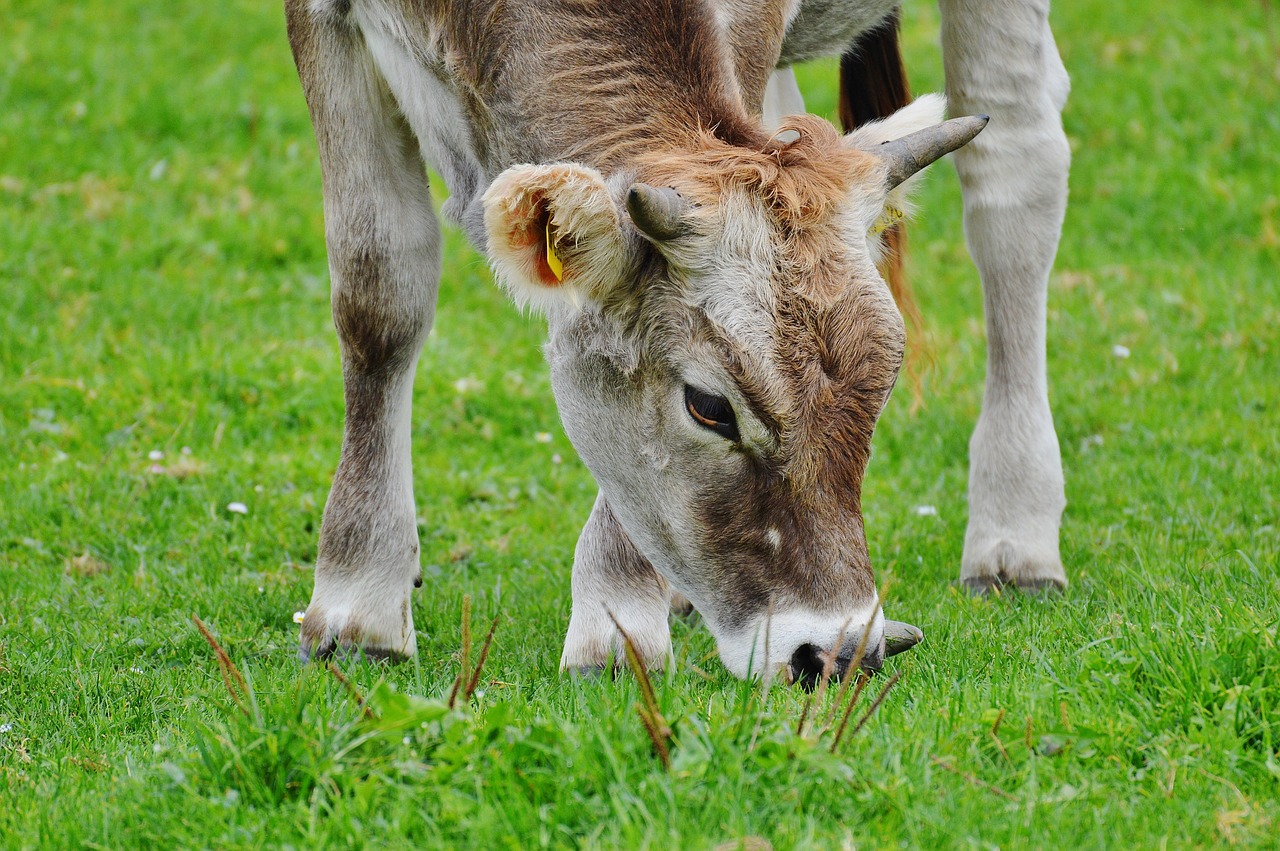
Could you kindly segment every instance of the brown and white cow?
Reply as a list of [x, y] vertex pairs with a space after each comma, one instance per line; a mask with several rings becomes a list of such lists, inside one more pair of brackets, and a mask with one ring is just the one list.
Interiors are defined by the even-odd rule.
[[[738, 675], [810, 677], [833, 646], [843, 668], [866, 629], [872, 666], [884, 655], [884, 633], [859, 505], [874, 425], [897, 379], [904, 348], [903, 321], [876, 266], [885, 212], [903, 209], [903, 182], [927, 163], [973, 138], [985, 120], [942, 121], [943, 99], [931, 96], [845, 136], [814, 116], [792, 115], [765, 129], [765, 104], [799, 104], [785, 74], [767, 86], [777, 66], [846, 47], [895, 9], [889, 0], [286, 0], [289, 35], [320, 146], [335, 323], [341, 340], [347, 413], [342, 454], [322, 523], [313, 596], [302, 626], [303, 657], [348, 649], [399, 657], [415, 653], [410, 593], [421, 584], [410, 458], [410, 390], [417, 358], [433, 319], [440, 265], [440, 241], [423, 162], [439, 171], [451, 191], [443, 210], [484, 250], [512, 299], [546, 314], [553, 387], [566, 432], [601, 488], [574, 555], [572, 615], [561, 663], [567, 670], [601, 667], [620, 650], [615, 617], [651, 665], [670, 655], [667, 615], [674, 594], [684, 595], [704, 617], [728, 669]], [[971, 516], [961, 576], [970, 586], [1065, 584], [1057, 549], [1063, 480], [1044, 384], [1045, 287], [1062, 220], [1068, 155], [1059, 117], [1067, 86], [1047, 25], [1047, 4], [1022, 0], [943, 0], [944, 46], [952, 110], [992, 115], [991, 127], [959, 156], [969, 242], [985, 284], [991, 362], [984, 411], [972, 443]]]

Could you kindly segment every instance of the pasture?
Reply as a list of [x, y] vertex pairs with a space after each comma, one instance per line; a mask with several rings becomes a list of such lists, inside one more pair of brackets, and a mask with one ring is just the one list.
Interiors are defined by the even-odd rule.
[[[834, 688], [810, 708], [803, 692], [739, 683], [720, 666], [704, 629], [675, 624], [676, 667], [653, 680], [670, 764], [658, 758], [635, 708], [645, 697], [635, 677], [565, 680], [556, 671], [569, 611], [569, 564], [595, 488], [560, 428], [540, 350], [544, 327], [507, 304], [481, 259], [450, 230], [437, 321], [417, 371], [413, 440], [424, 584], [415, 599], [419, 657], [402, 666], [343, 664], [349, 689], [323, 666], [299, 666], [294, 612], [307, 606], [319, 519], [341, 442], [341, 374], [329, 311], [319, 166], [278, 3], [15, 2], [5, 4], [0, 70], [0, 846], [11, 847], [469, 847], [482, 848], [1187, 847], [1280, 845], [1280, 54], [1280, 20], [1269, 2], [1059, 3], [1053, 21], [1074, 89], [1064, 117], [1074, 154], [1067, 224], [1050, 290], [1049, 385], [1068, 478], [1062, 553], [1071, 585], [1062, 596], [971, 598], [955, 588], [964, 533], [968, 437], [981, 402], [984, 345], [979, 284], [964, 247], [955, 171], [936, 165], [921, 194], [908, 265], [926, 319], [921, 399], [903, 381], [880, 424], [863, 498], [871, 555], [890, 615], [922, 627], [925, 643], [885, 665], [900, 678], [862, 728], [835, 741]], [[909, 2], [903, 39], [915, 92], [941, 90], [936, 8]], [[471, 665], [494, 617], [496, 635], [471, 699], [445, 704], [462, 667], [464, 596], [472, 613]], [[834, 66], [824, 63], [801, 72], [812, 112], [833, 113]], [[242, 677], [224, 671], [190, 617], [204, 621]], [[860, 695], [855, 724], [890, 678], [880, 676]]]

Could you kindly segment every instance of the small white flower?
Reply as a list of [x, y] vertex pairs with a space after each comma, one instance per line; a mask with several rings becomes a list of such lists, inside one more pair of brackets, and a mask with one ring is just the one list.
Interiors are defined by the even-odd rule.
[[552, 463], [558, 465], [562, 463], [562, 458], [560, 454], [557, 453], [552, 455], [551, 459]]
[[915, 507], [914, 511], [917, 516], [925, 517], [926, 516], [938, 516], [938, 511], [936, 507], [931, 505], [920, 505]]
[[188, 446], [183, 446], [181, 449], [181, 455], [188, 456], [192, 454], [192, 449]]
[[455, 381], [453, 386], [458, 394], [466, 394], [477, 391], [483, 388], [483, 383], [471, 376], [466, 376]]
[[12, 723], [6, 723], [4, 724], [0, 724], [0, 734], [8, 733], [12, 731], [13, 727]]
[[305, 612], [301, 611], [296, 611], [293, 615], [292, 619], [295, 624], [302, 624], [304, 620], [305, 616]]
[[1114, 344], [1112, 351], [1113, 354], [1116, 358], [1125, 359], [1130, 358], [1131, 352], [1129, 348], [1121, 344]]
[[164, 457], [164, 452], [160, 450], [156, 449], [157, 450], [151, 450], [148, 454], [148, 458], [153, 461], [161, 461]]
[[244, 515], [247, 515], [248, 511], [248, 507], [242, 502], [231, 502], [225, 507], [228, 512]]
[[411, 737], [407, 736], [402, 738], [402, 742], [405, 746], [409, 746], [412, 742]]
[[534, 437], [536, 442], [542, 444], [548, 444], [552, 442], [552, 435], [547, 432], [537, 432]]

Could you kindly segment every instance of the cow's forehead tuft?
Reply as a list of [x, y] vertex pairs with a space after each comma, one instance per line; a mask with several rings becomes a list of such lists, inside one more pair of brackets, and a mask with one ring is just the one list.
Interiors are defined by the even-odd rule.
[[[714, 255], [717, 263], [742, 265], [741, 232], [753, 233], [758, 250], [752, 252], [753, 277], [773, 290], [789, 290], [825, 306], [841, 296], [858, 271], [874, 273], [868, 264], [850, 265], [851, 251], [857, 248], [856, 223], [852, 221], [854, 187], [879, 185], [881, 167], [872, 155], [844, 145], [839, 134], [825, 120], [812, 116], [794, 116], [772, 137], [732, 144], [706, 131], [692, 146], [650, 157], [640, 166], [639, 179], [659, 186], [672, 186], [694, 204], [693, 216], [712, 232], [710, 242], [698, 246], [699, 253]], [[795, 130], [796, 140], [786, 143], [777, 140], [784, 130]], [[696, 258], [706, 265], [706, 256]]]
[[[699, 134], [692, 146], [653, 155], [641, 161], [640, 176], [645, 182], [674, 186], [702, 205], [714, 205], [736, 190], [746, 190], [762, 199], [780, 222], [790, 228], [805, 228], [832, 215], [856, 183], [876, 179], [879, 166], [873, 156], [842, 144], [840, 135], [826, 120], [813, 116], [795, 116], [788, 119], [774, 136], [733, 144], [708, 131]], [[799, 138], [785, 143], [778, 140], [787, 131], [795, 131]]]

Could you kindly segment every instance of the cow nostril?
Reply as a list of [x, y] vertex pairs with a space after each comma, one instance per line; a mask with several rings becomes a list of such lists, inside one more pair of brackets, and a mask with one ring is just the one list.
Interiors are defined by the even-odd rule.
[[[803, 644], [793, 654], [790, 661], [790, 670], [793, 683], [808, 691], [815, 690], [822, 676], [824, 668], [827, 663], [828, 655], [826, 651], [814, 644]], [[831, 670], [831, 676], [836, 679], [843, 674], [849, 661], [845, 659], [837, 659]]]

